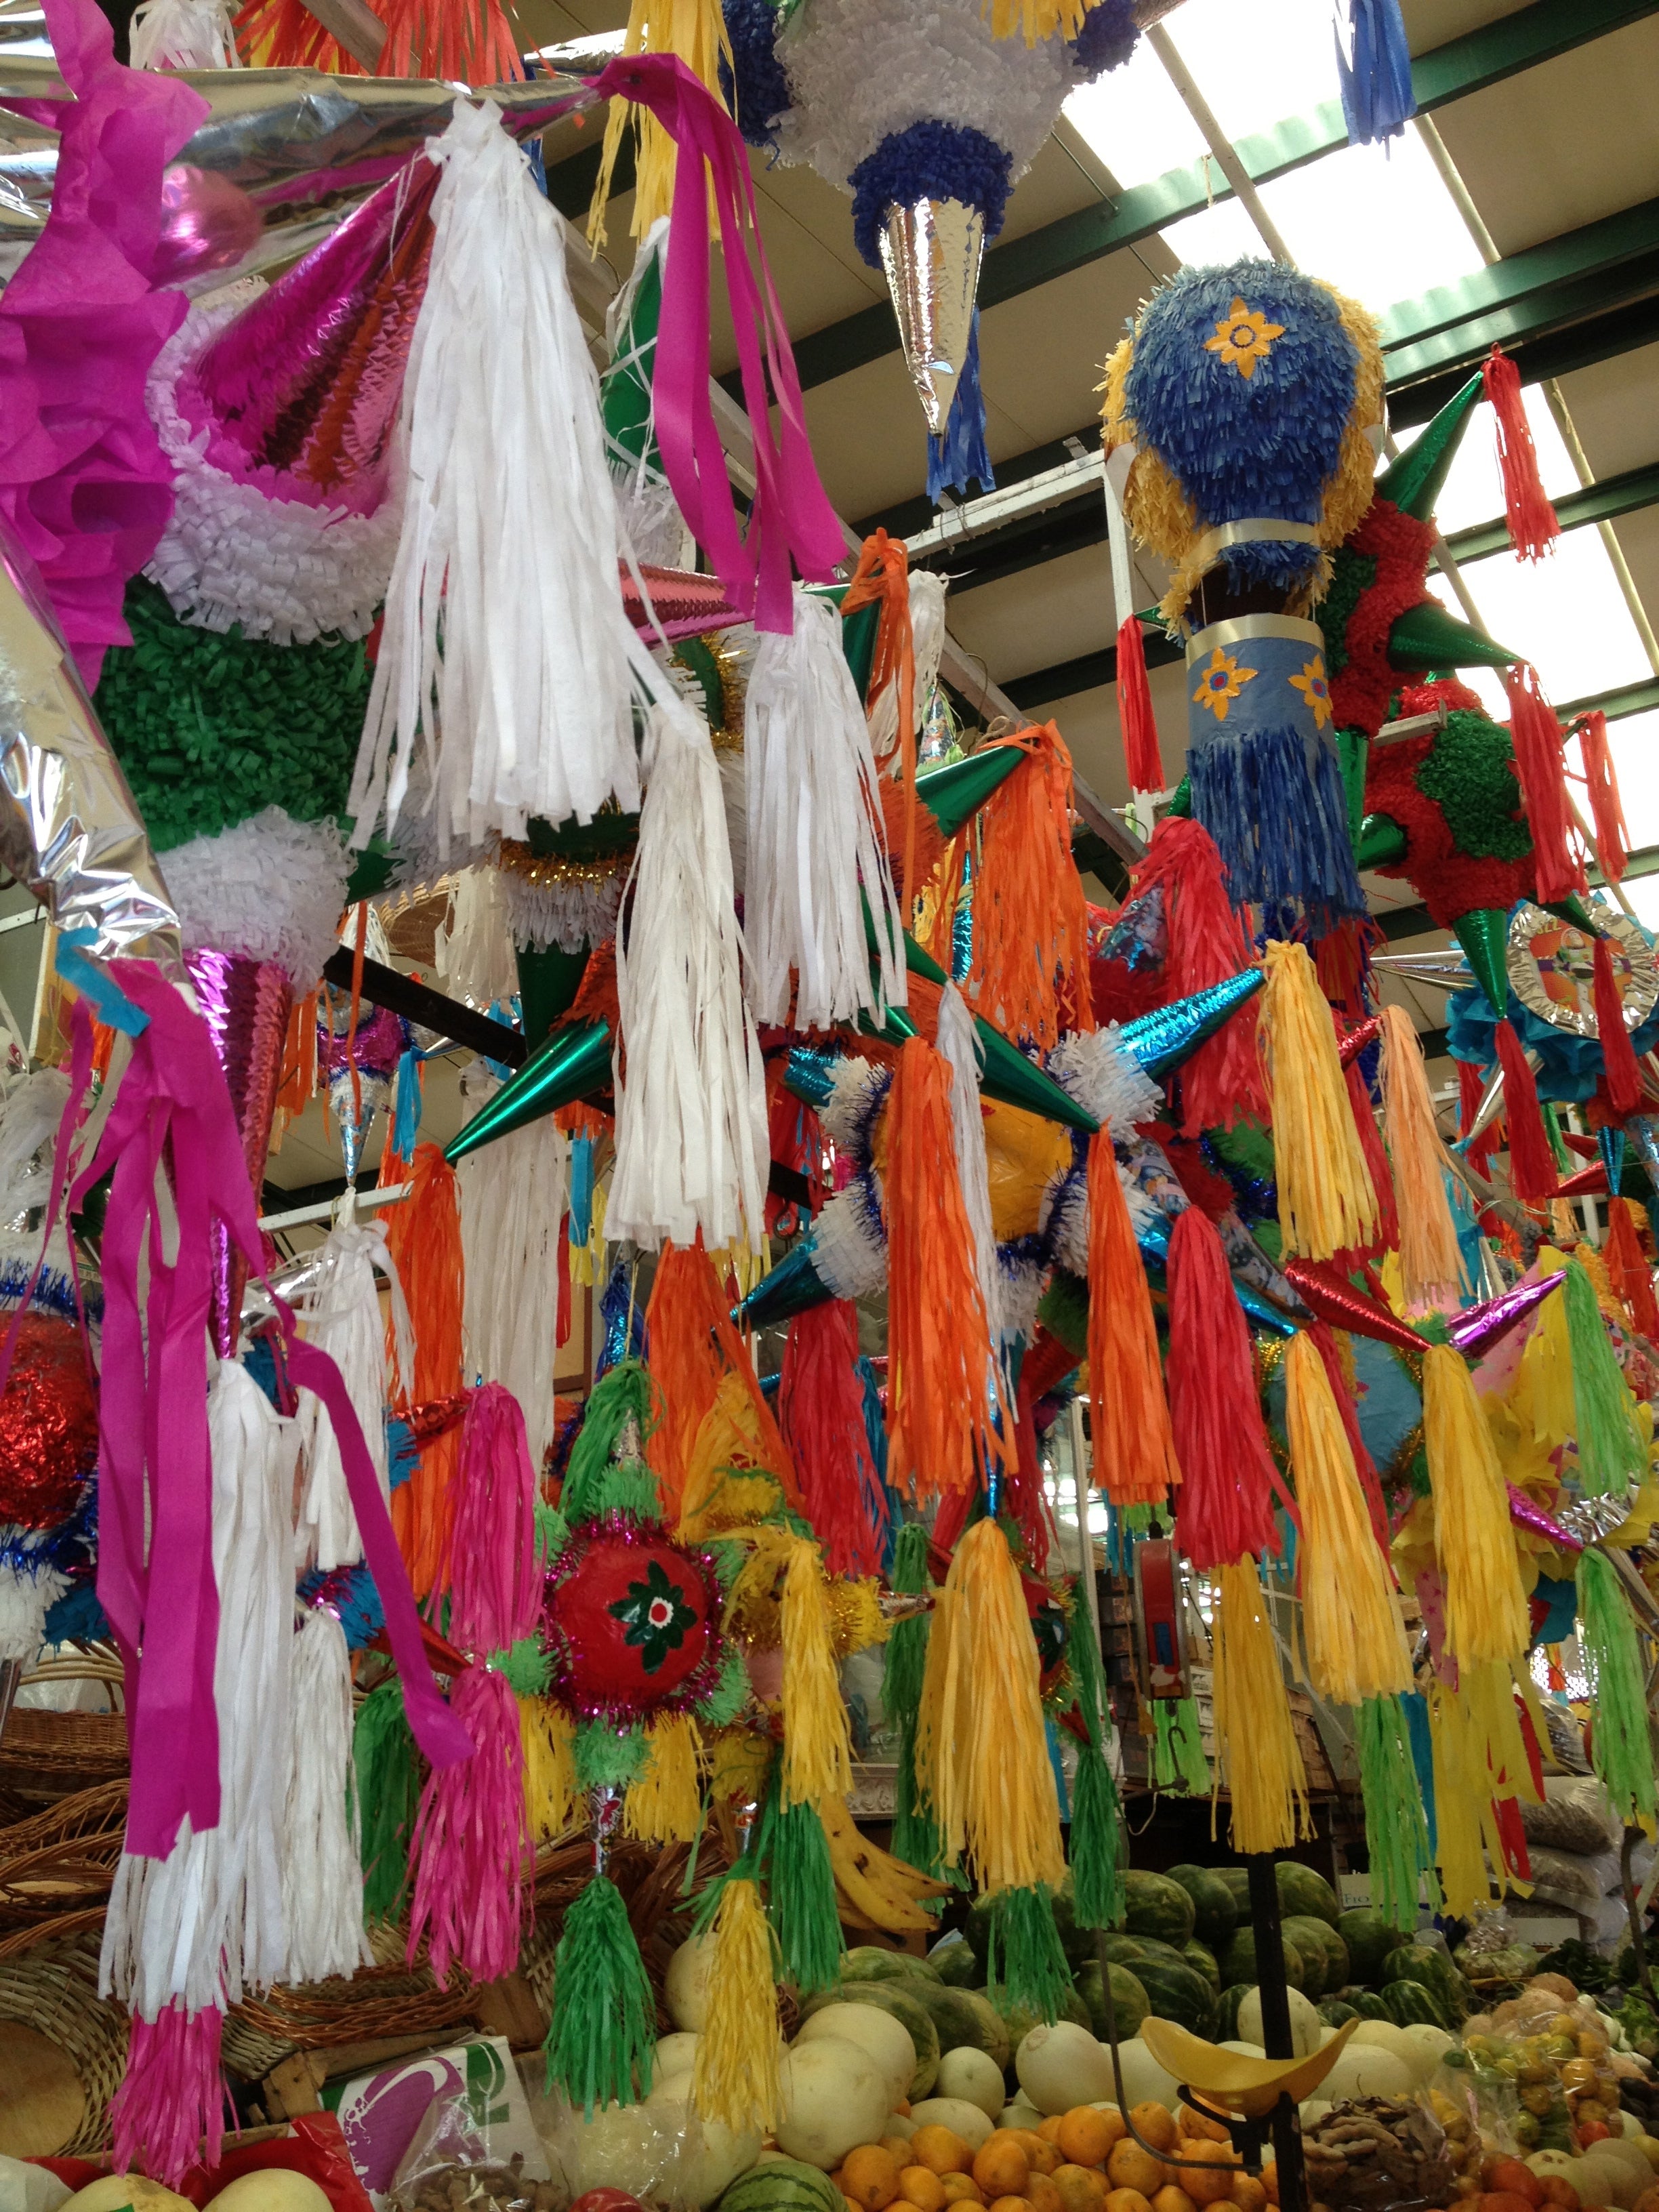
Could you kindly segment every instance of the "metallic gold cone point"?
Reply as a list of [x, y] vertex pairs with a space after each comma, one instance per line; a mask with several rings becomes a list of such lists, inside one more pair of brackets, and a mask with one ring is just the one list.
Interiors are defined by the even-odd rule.
[[1483, 397], [1484, 378], [1477, 372], [1426, 425], [1418, 440], [1376, 478], [1373, 493], [1421, 522], [1429, 522], [1473, 411]]
[[898, 324], [905, 361], [933, 436], [942, 436], [968, 350], [983, 246], [984, 223], [980, 211], [958, 200], [923, 198], [888, 208], [880, 240], [881, 257]]
[[1507, 953], [1508, 915], [1504, 909], [1475, 908], [1459, 917], [1453, 926], [1455, 935], [1495, 1014], [1501, 1020], [1505, 1015], [1508, 996]]
[[1448, 612], [1437, 600], [1425, 599], [1397, 617], [1389, 631], [1388, 655], [1390, 666], [1402, 673], [1472, 666], [1507, 667], [1519, 659], [1512, 651]]
[[499, 1091], [469, 1121], [446, 1148], [445, 1159], [453, 1166], [468, 1153], [607, 1085], [612, 1078], [612, 1036], [609, 1022], [598, 1019], [554, 1032]]

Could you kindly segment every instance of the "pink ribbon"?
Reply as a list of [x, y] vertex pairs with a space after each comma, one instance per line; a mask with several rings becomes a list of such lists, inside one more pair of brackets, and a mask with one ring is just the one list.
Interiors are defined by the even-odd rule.
[[[655, 430], [669, 483], [687, 525], [711, 559], [730, 599], [762, 629], [787, 633], [793, 629], [791, 558], [805, 580], [827, 581], [848, 550], [844, 535], [818, 477], [807, 434], [798, 372], [760, 237], [752, 182], [742, 139], [720, 103], [677, 56], [647, 52], [612, 61], [594, 82], [597, 95], [625, 98], [650, 110], [679, 148], [653, 376]], [[744, 398], [753, 439], [757, 486], [746, 540], [739, 533], [724, 454], [709, 398], [709, 226], [705, 164], [714, 188]], [[744, 220], [754, 234], [758, 283], [744, 244]]]

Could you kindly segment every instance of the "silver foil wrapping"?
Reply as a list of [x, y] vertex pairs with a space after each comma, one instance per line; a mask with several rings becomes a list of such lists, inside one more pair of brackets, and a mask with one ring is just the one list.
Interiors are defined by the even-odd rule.
[[888, 208], [880, 241], [881, 257], [896, 317], [907, 367], [922, 405], [930, 435], [942, 435], [967, 354], [983, 247], [984, 225], [981, 212], [957, 200], [922, 199]]

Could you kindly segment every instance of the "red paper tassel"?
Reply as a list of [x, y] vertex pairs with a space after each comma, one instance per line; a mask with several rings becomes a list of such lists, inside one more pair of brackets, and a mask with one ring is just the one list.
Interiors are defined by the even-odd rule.
[[1569, 836], [1571, 819], [1562, 757], [1562, 731], [1543, 693], [1536, 672], [1524, 663], [1502, 672], [1511, 708], [1510, 732], [1516, 768], [1534, 844], [1538, 899], [1544, 903], [1558, 901], [1587, 888], [1582, 859], [1571, 851]]
[[1528, 1202], [1540, 1202], [1553, 1196], [1559, 1180], [1555, 1161], [1542, 1121], [1534, 1079], [1520, 1039], [1507, 1017], [1498, 1024], [1496, 1036], [1499, 1063], [1504, 1077], [1504, 1113], [1508, 1128], [1510, 1179], [1516, 1196]]
[[1116, 664], [1120, 723], [1130, 790], [1136, 792], [1163, 792], [1167, 786], [1146, 669], [1142, 629], [1139, 618], [1132, 613], [1123, 620], [1118, 633]]
[[1511, 544], [1518, 556], [1535, 560], [1547, 553], [1561, 530], [1553, 507], [1543, 489], [1535, 448], [1523, 405], [1520, 377], [1515, 364], [1495, 344], [1484, 367], [1485, 396], [1492, 404], [1497, 422], [1498, 455], [1504, 490], [1507, 523]]
[[1609, 1231], [1602, 1253], [1612, 1285], [1629, 1312], [1638, 1332], [1652, 1342], [1659, 1343], [1659, 1304], [1655, 1302], [1651, 1272], [1644, 1256], [1631, 1202], [1615, 1195], [1609, 1201]]
[[1585, 777], [1594, 825], [1597, 862], [1609, 884], [1621, 881], [1628, 861], [1628, 833], [1622, 811], [1622, 802], [1609, 744], [1606, 714], [1597, 709], [1582, 717], [1577, 725]]
[[1608, 1097], [1613, 1113], [1621, 1121], [1641, 1110], [1643, 1086], [1613, 967], [1611, 948], [1607, 938], [1599, 936], [1594, 941], [1593, 1000]]
[[783, 1354], [778, 1405], [780, 1424], [793, 1456], [809, 1518], [831, 1575], [870, 1576], [879, 1571], [885, 1533], [885, 1498], [871, 1451], [864, 1419], [862, 1383], [855, 1367], [859, 1349], [855, 1307], [848, 1301], [832, 1299], [793, 1318]]
[[[1166, 1003], [1225, 980], [1251, 963], [1255, 954], [1228, 895], [1221, 857], [1208, 833], [1194, 820], [1166, 815], [1157, 825], [1146, 854], [1133, 872], [1132, 896], [1139, 896], [1161, 884], [1164, 893], [1168, 943], [1162, 998]], [[1227, 1022], [1187, 1060], [1181, 1070], [1182, 1135], [1195, 1138], [1206, 1127], [1229, 1126], [1246, 1117], [1267, 1121], [1268, 1110], [1254, 1013], [1248, 1011]]]
[[[1469, 1062], [1457, 1062], [1460, 1096], [1458, 1127], [1460, 1138], [1468, 1136], [1486, 1090], [1486, 1079], [1482, 1070]], [[1465, 1154], [1470, 1166], [1478, 1173], [1486, 1173], [1492, 1156], [1499, 1146], [1499, 1124], [1495, 1119]]]
[[[1345, 1073], [1349, 1098], [1377, 1200], [1377, 1234], [1373, 1242], [1352, 1255], [1353, 1261], [1373, 1256], [1397, 1246], [1399, 1240], [1398, 1216], [1392, 1172], [1363, 1073], [1356, 1058], [1348, 1063]], [[1337, 1265], [1343, 1266], [1350, 1255], [1339, 1255]]]
[[1166, 1373], [1175, 1444], [1183, 1478], [1177, 1498], [1176, 1534], [1181, 1548], [1200, 1571], [1279, 1549], [1272, 1498], [1279, 1482], [1265, 1434], [1249, 1329], [1233, 1287], [1218, 1232], [1200, 1209], [1191, 1206], [1176, 1220], [1169, 1249], [1170, 1340]]

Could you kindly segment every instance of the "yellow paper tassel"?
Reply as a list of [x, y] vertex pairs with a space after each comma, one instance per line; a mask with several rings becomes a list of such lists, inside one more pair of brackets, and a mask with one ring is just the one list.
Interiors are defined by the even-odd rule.
[[1492, 1903], [1492, 1875], [1497, 1875], [1499, 1887], [1526, 1894], [1532, 1886], [1508, 1873], [1493, 1797], [1517, 1796], [1525, 1802], [1537, 1802], [1513, 1694], [1521, 1675], [1507, 1665], [1462, 1668], [1457, 1691], [1436, 1682], [1429, 1692], [1430, 1727], [1435, 1787], [1437, 1853], [1447, 1911], [1466, 1917]]
[[847, 1713], [840, 1692], [823, 1576], [817, 1547], [805, 1538], [793, 1538], [782, 1595], [782, 1713], [784, 1735], [781, 1797], [784, 1807], [845, 1797], [852, 1786], [851, 1749]]
[[[1577, 1418], [1566, 1303], [1559, 1285], [1540, 1305], [1522, 1357], [1516, 1399], [1516, 1419], [1529, 1416], [1534, 1441], [1549, 1449], [1562, 1445], [1577, 1435]], [[1566, 1255], [1552, 1247], [1540, 1245], [1535, 1262], [1540, 1279], [1564, 1268]]]
[[1267, 980], [1261, 1017], [1265, 1060], [1271, 1091], [1280, 1223], [1285, 1254], [1329, 1261], [1338, 1251], [1364, 1247], [1374, 1239], [1377, 1224], [1376, 1195], [1354, 1119], [1328, 1007], [1318, 988], [1314, 965], [1304, 945], [1272, 939], [1263, 954]]
[[570, 1248], [570, 1272], [572, 1284], [598, 1289], [606, 1279], [605, 1246], [605, 1222], [609, 1188], [608, 1182], [595, 1183], [591, 1198], [589, 1237], [586, 1244]]
[[648, 1844], [690, 1843], [701, 1833], [703, 1819], [699, 1777], [700, 1735], [690, 1715], [672, 1715], [658, 1719], [647, 1731], [651, 1756], [643, 1774], [626, 1790], [623, 1812], [626, 1834]]
[[990, 11], [993, 36], [1001, 39], [1020, 33], [1028, 48], [1058, 34], [1074, 39], [1082, 28], [1086, 0], [992, 0]]
[[754, 1880], [740, 1875], [726, 1881], [714, 1925], [714, 1951], [708, 1978], [708, 2008], [694, 2065], [692, 2101], [699, 2116], [741, 2133], [769, 2134], [780, 2116], [779, 2033], [772, 1936]]
[[698, 1426], [688, 1458], [678, 1532], [681, 1541], [693, 1543], [776, 1511], [781, 1498], [776, 1483], [760, 1466], [763, 1449], [753, 1401], [741, 1376], [730, 1370], [720, 1377], [714, 1402]]
[[1424, 1441], [1434, 1504], [1437, 1559], [1444, 1583], [1447, 1647], [1462, 1667], [1474, 1667], [1522, 1653], [1529, 1638], [1529, 1620], [1503, 1473], [1485, 1414], [1464, 1360], [1449, 1345], [1431, 1345], [1424, 1353]]
[[[1528, 1678], [1524, 1664], [1512, 1662], [1462, 1669], [1458, 1692], [1482, 1735], [1486, 1766], [1492, 1778], [1492, 1796], [1500, 1799], [1512, 1796], [1528, 1803], [1542, 1802], [1542, 1794], [1534, 1784], [1516, 1697]], [[1547, 1729], [1538, 1737], [1540, 1744], [1548, 1741]]]
[[[635, 197], [630, 231], [635, 240], [643, 240], [654, 222], [672, 212], [677, 157], [676, 143], [655, 117], [621, 99], [611, 100], [599, 170], [590, 213], [587, 238], [596, 251], [605, 243], [606, 213], [615, 163], [630, 113], [637, 131]], [[647, 52], [677, 54], [719, 100], [719, 64], [732, 58], [720, 0], [633, 0], [623, 50], [624, 56]], [[715, 224], [711, 197], [711, 230]]]
[[[1064, 1879], [1058, 1802], [1042, 1713], [1038, 1656], [1016, 1565], [999, 1524], [988, 1518], [974, 1524], [959, 1541], [932, 1626], [919, 1722], [918, 1776], [932, 1796], [936, 1816], [951, 1856], [970, 1857], [981, 1891], [1029, 1887]], [[935, 1644], [944, 1646], [935, 1680]]]
[[763, 1795], [773, 1749], [769, 1738], [745, 1730], [722, 1730], [715, 1738], [711, 1766], [710, 1787], [712, 1797], [718, 1802], [732, 1802], [745, 1807], [757, 1803]]
[[573, 1824], [577, 1790], [573, 1751], [574, 1727], [566, 1714], [545, 1697], [520, 1697], [519, 1705], [526, 1814], [536, 1843], [553, 1842], [566, 1833]]
[[832, 1649], [838, 1661], [889, 1637], [890, 1625], [880, 1612], [880, 1583], [873, 1579], [852, 1581], [838, 1577], [829, 1583], [825, 1590], [830, 1620]]
[[1288, 1694], [1255, 1559], [1247, 1553], [1240, 1561], [1222, 1568], [1215, 1586], [1219, 1605], [1212, 1624], [1213, 1687], [1218, 1780], [1224, 1773], [1231, 1796], [1231, 1844], [1238, 1853], [1291, 1850], [1301, 1838], [1310, 1835], [1305, 1767], [1291, 1718]]
[[1370, 1697], [1409, 1690], [1412, 1680], [1410, 1657], [1389, 1567], [1373, 1530], [1339, 1407], [1318, 1349], [1305, 1331], [1291, 1340], [1285, 1356], [1286, 1415], [1292, 1472], [1302, 1517], [1303, 1612], [1309, 1671], [1316, 1690], [1334, 1704], [1358, 1705]]
[[1410, 1018], [1400, 1006], [1388, 1006], [1382, 1012], [1384, 1135], [1393, 1173], [1400, 1228], [1400, 1263], [1407, 1312], [1455, 1304], [1461, 1272], [1459, 1247], [1443, 1181], [1444, 1151], [1436, 1123], [1421, 1050]]

